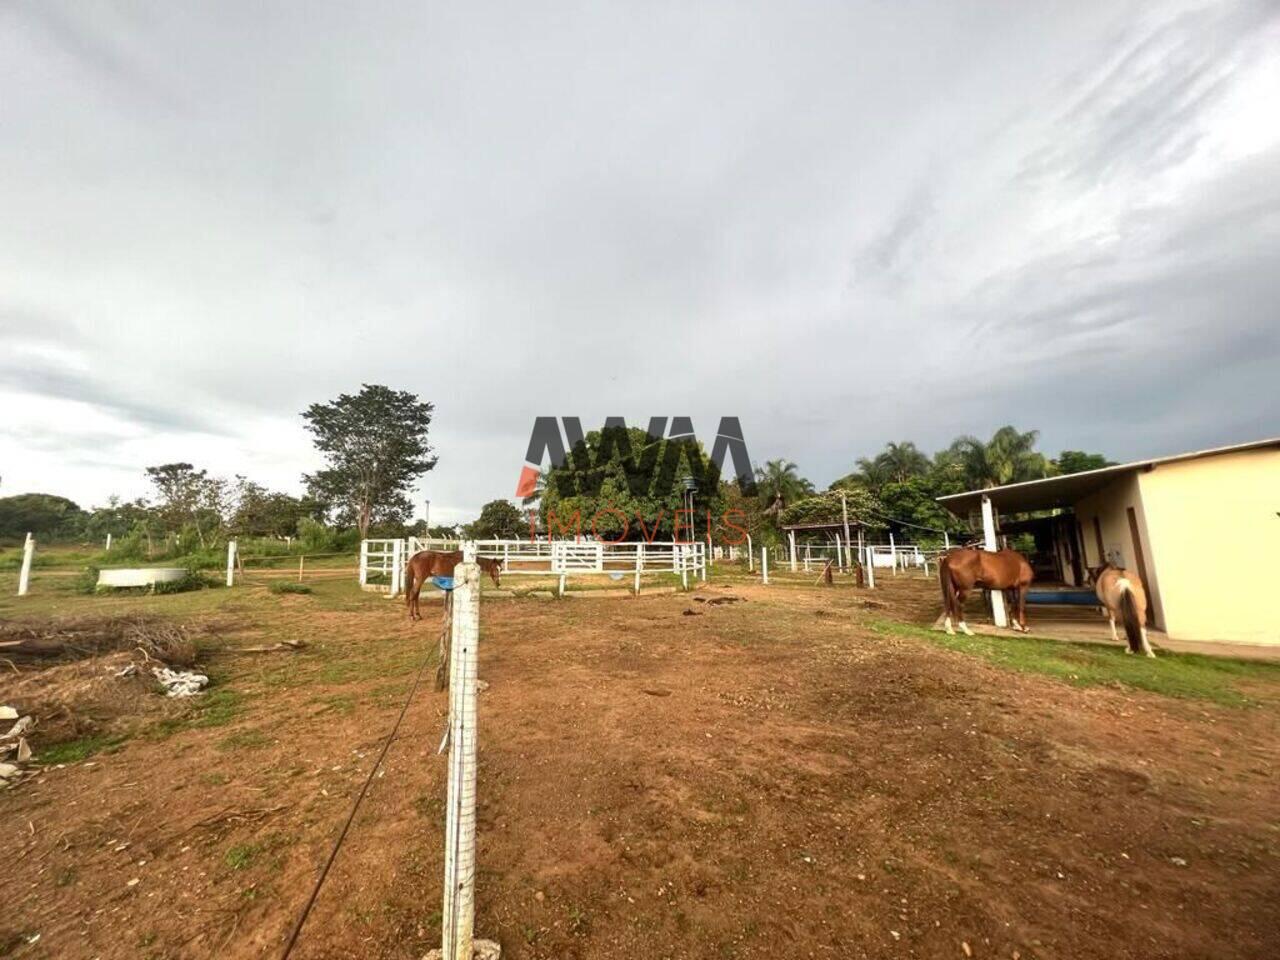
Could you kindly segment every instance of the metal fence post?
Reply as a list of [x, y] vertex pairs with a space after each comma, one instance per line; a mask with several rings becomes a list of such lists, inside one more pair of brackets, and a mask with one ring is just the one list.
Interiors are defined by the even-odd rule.
[[446, 960], [472, 960], [475, 955], [497, 956], [496, 944], [474, 940], [477, 712], [478, 645], [480, 638], [480, 572], [475, 560], [475, 543], [469, 542], [463, 545], [463, 563], [456, 567], [452, 604], [452, 648], [450, 674], [450, 740], [441, 952], [431, 954]]

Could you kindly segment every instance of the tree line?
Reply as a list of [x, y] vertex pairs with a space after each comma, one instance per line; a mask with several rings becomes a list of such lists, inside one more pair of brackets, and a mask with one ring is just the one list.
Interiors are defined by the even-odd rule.
[[[789, 459], [773, 459], [760, 465], [749, 488], [720, 480], [701, 444], [689, 439], [653, 439], [637, 428], [591, 431], [560, 465], [543, 469], [535, 492], [518, 506], [505, 498], [488, 502], [470, 525], [430, 530], [433, 535], [507, 539], [536, 535], [593, 535], [603, 539], [674, 539], [680, 522], [712, 536], [722, 539], [729, 526], [748, 531], [758, 543], [779, 542], [785, 525], [839, 522], [847, 510], [851, 522], [925, 539], [966, 531], [965, 523], [936, 504], [937, 496], [1105, 466], [1112, 462], [1098, 454], [1066, 449], [1053, 458], [1037, 450], [1038, 432], [1004, 426], [986, 441], [966, 434], [930, 456], [911, 441], [889, 442], [877, 455], [856, 459], [851, 470], [820, 492]], [[438, 463], [428, 441], [434, 406], [409, 392], [364, 383], [360, 391], [310, 406], [300, 414], [324, 465], [302, 477], [303, 496], [274, 491], [243, 476], [219, 477], [184, 461], [146, 467], [150, 494], [127, 502], [113, 496], [105, 506], [86, 511], [64, 496], [36, 493], [0, 498], [0, 539], [15, 540], [29, 531], [44, 539], [101, 542], [110, 533], [122, 555], [164, 556], [216, 550], [230, 538], [300, 539], [307, 550], [347, 550], [369, 535], [427, 534], [422, 521], [412, 524], [411, 486]], [[690, 483], [695, 517], [684, 515]], [[653, 479], [655, 461], [667, 466]]]
[[[722, 530], [721, 519], [729, 515], [759, 543], [779, 543], [786, 525], [839, 523], [847, 511], [850, 521], [874, 530], [889, 530], [925, 541], [966, 532], [966, 523], [937, 504], [935, 498], [969, 490], [1103, 467], [1112, 463], [1103, 455], [1068, 449], [1051, 458], [1035, 448], [1040, 434], [1005, 425], [985, 441], [968, 434], [930, 456], [911, 441], [892, 442], [874, 456], [856, 459], [853, 469], [820, 492], [790, 459], [769, 460], [756, 469], [754, 488], [746, 491], [735, 481], [708, 480], [705, 449], [689, 441], [650, 440], [644, 432], [630, 427], [629, 445], [611, 442], [605, 430], [588, 433], [580, 450], [572, 451], [562, 466], [543, 469], [535, 493], [524, 502], [524, 517], [505, 500], [488, 503], [483, 512], [501, 523], [472, 525], [478, 536], [498, 536], [497, 529], [559, 534], [573, 517], [602, 539], [647, 537], [657, 522], [660, 540], [674, 536], [675, 516], [682, 506], [684, 476], [695, 479], [695, 512]], [[658, 445], [657, 456], [666, 456], [665, 444], [682, 443], [678, 481], [637, 491], [634, 479], [639, 465], [635, 450]], [[634, 522], [624, 534], [620, 517], [646, 517], [645, 527]]]
[[150, 493], [129, 502], [112, 496], [105, 506], [86, 511], [65, 497], [43, 492], [0, 498], [0, 538], [12, 540], [31, 532], [44, 540], [102, 541], [111, 534], [114, 553], [149, 557], [183, 555], [219, 548], [230, 537], [299, 538], [311, 549], [353, 549], [358, 540], [381, 530], [403, 536], [407, 526], [412, 514], [411, 486], [437, 463], [427, 440], [434, 406], [411, 393], [365, 383], [356, 394], [341, 394], [330, 402], [313, 404], [300, 414], [324, 465], [301, 478], [306, 492], [300, 497], [267, 488], [243, 476], [219, 477], [184, 460], [144, 468]]

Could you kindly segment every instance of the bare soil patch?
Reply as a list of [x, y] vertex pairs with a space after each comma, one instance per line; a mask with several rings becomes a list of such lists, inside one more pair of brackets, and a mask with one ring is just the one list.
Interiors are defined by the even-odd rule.
[[[866, 594], [852, 589], [713, 587], [695, 598], [743, 597], [743, 603], [693, 603], [690, 596], [486, 601], [483, 617], [477, 930], [515, 960], [815, 957], [966, 957], [1043, 958], [1267, 957], [1279, 955], [1276, 763], [1280, 756], [1275, 690], [1261, 707], [1239, 708], [1020, 674], [876, 625], [886, 614], [919, 623], [936, 589], [916, 580]], [[230, 593], [225, 601], [244, 624], [226, 643], [246, 645], [305, 639], [301, 652], [213, 657], [221, 704], [0, 795], [10, 903], [0, 926], [0, 952], [23, 957], [274, 957], [438, 629], [431, 619], [410, 627], [400, 606], [325, 583], [312, 598]], [[416, 958], [438, 943], [445, 764], [436, 756], [446, 699], [423, 688], [366, 801], [294, 956]]]

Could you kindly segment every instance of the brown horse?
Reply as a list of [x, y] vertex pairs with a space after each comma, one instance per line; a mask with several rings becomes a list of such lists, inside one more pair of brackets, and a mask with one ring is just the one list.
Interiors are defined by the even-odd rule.
[[[407, 609], [411, 620], [422, 620], [419, 608], [419, 595], [426, 581], [433, 577], [454, 577], [454, 568], [463, 561], [462, 551], [420, 551], [411, 556], [406, 566], [405, 589]], [[495, 586], [500, 586], [501, 561], [477, 556], [476, 562], [484, 572], [489, 574]]]
[[1108, 613], [1113, 639], [1119, 641], [1116, 625], [1117, 614], [1123, 623], [1128, 644], [1126, 653], [1143, 653], [1150, 658], [1155, 656], [1147, 637], [1146, 620], [1148, 606], [1146, 592], [1139, 576], [1131, 570], [1114, 567], [1107, 563], [1099, 567], [1089, 569], [1090, 581], [1094, 584], [1097, 597]]
[[1033, 578], [1033, 571], [1027, 560], [1018, 552], [1006, 549], [995, 552], [969, 548], [952, 548], [939, 561], [939, 575], [946, 617], [945, 626], [947, 634], [954, 634], [952, 622], [954, 616], [963, 634], [972, 635], [964, 619], [964, 604], [967, 592], [975, 587], [991, 590], [1011, 591], [1016, 595], [1017, 619], [1014, 624], [1015, 628], [1027, 633], [1025, 608], [1027, 590]]

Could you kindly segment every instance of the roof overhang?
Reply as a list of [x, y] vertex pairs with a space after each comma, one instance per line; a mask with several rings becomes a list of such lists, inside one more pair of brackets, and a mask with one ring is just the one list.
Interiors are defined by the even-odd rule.
[[965, 517], [980, 509], [983, 497], [988, 496], [997, 511], [1008, 514], [1069, 507], [1102, 489], [1126, 473], [1153, 469], [1161, 465], [1219, 455], [1272, 447], [1280, 449], [1280, 437], [1259, 441], [1106, 467], [1095, 470], [977, 490], [937, 498], [937, 502], [958, 516]]

